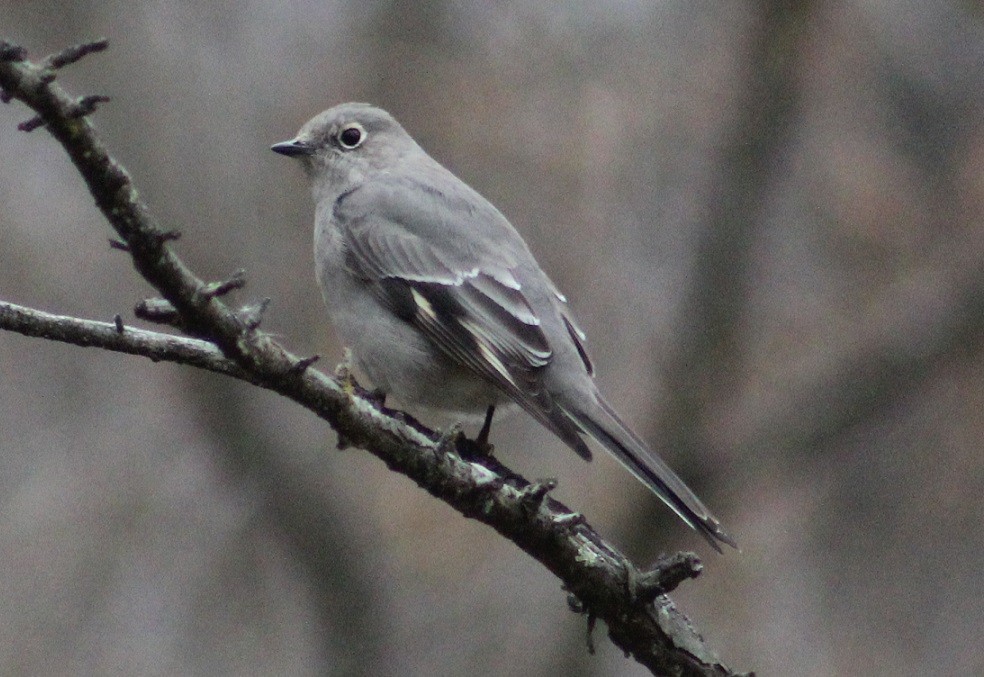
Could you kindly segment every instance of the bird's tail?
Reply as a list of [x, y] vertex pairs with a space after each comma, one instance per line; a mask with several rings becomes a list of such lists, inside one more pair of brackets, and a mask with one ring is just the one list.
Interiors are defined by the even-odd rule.
[[636, 477], [641, 481], [665, 503], [687, 524], [703, 536], [718, 552], [722, 552], [720, 542], [736, 548], [736, 543], [721, 527], [718, 521], [686, 485], [618, 416], [607, 402], [596, 391], [594, 406], [562, 407], [584, 432], [596, 440], [608, 450]]

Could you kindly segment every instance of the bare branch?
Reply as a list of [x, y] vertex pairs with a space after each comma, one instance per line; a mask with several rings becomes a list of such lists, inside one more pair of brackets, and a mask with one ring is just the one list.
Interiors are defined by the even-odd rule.
[[59, 69], [67, 65], [74, 63], [89, 54], [103, 51], [108, 48], [109, 43], [108, 39], [102, 38], [96, 40], [69, 47], [47, 58], [46, 63], [50, 68]]
[[166, 361], [193, 366], [247, 380], [249, 376], [233, 362], [224, 357], [217, 347], [206, 341], [138, 329], [124, 326], [121, 318], [117, 316], [113, 322], [101, 322], [54, 314], [6, 302], [0, 300], [0, 329], [12, 331], [28, 336], [63, 342], [84, 347], [96, 347], [111, 351], [146, 357], [154, 361]]
[[[547, 485], [534, 486], [490, 456], [464, 460], [448, 439], [373, 401], [371, 395], [353, 383], [344, 385], [309, 367], [311, 362], [290, 354], [257, 327], [261, 312], [239, 314], [221, 302], [215, 288], [194, 275], [166, 245], [174, 232], [160, 229], [142, 202], [127, 172], [109, 153], [85, 117], [77, 116], [78, 103], [53, 82], [46, 66], [14, 58], [0, 61], [0, 89], [31, 106], [50, 133], [61, 143], [85, 180], [100, 209], [128, 249], [136, 269], [173, 307], [190, 333], [209, 339], [204, 341], [121, 327], [119, 323], [100, 323], [52, 315], [8, 304], [0, 304], [0, 327], [30, 335], [183, 363], [233, 376], [288, 397], [327, 421], [345, 440], [367, 450], [463, 514], [491, 526], [554, 573], [587, 610], [589, 617], [605, 619], [612, 641], [656, 674], [731, 675], [669, 598], [653, 591], [668, 590], [680, 580], [679, 570], [671, 567], [667, 578], [653, 572], [642, 574], [619, 552], [603, 540], [579, 514], [546, 495]], [[653, 604], [642, 604], [625, 581], [643, 581], [647, 597], [654, 596]], [[3, 42], [1, 53], [22, 54]], [[691, 574], [699, 570], [698, 560], [691, 554]]]
[[[466, 515], [490, 525], [549, 568], [564, 581], [564, 586], [595, 616], [605, 619], [614, 642], [659, 673], [681, 663], [689, 667], [679, 674], [708, 675], [731, 675], [703, 645], [687, 620], [664, 595], [686, 578], [697, 576], [702, 566], [694, 554], [680, 554], [659, 562], [653, 570], [642, 573], [589, 526], [583, 516], [545, 495], [555, 482], [530, 483], [489, 456], [478, 462], [467, 462], [457, 455], [448, 438], [390, 416], [390, 410], [379, 409], [354, 385], [355, 390], [349, 397], [349, 408], [341, 414], [347, 425], [338, 424], [340, 431], [354, 430], [363, 438], [355, 444], [366, 446], [395, 470], [404, 473]], [[120, 333], [118, 323], [100, 322], [59, 315], [0, 301], [0, 328], [35, 337], [147, 357], [152, 360], [176, 362], [231, 376], [284, 394], [284, 390], [265, 383], [221, 354], [213, 343], [127, 327]], [[310, 394], [299, 401], [332, 423], [332, 418], [317, 408], [317, 398], [333, 398], [342, 386], [310, 368], [297, 376]], [[661, 616], [654, 613], [653, 600], [660, 608]]]

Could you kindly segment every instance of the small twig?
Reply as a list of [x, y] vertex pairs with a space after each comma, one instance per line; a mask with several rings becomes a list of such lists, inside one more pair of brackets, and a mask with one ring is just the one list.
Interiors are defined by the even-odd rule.
[[123, 241], [117, 238], [108, 238], [110, 248], [129, 253], [131, 251], [129, 245]]
[[76, 100], [75, 109], [70, 115], [70, 117], [78, 118], [87, 116], [95, 111], [99, 103], [110, 102], [110, 97], [103, 95], [87, 95]]
[[639, 572], [631, 564], [627, 563], [633, 573], [628, 574], [632, 580], [630, 593], [635, 603], [644, 605], [652, 602], [659, 596], [669, 593], [686, 580], [698, 577], [703, 572], [703, 564], [696, 554], [689, 552], [679, 552], [669, 556], [664, 556], [659, 559], [652, 569], [644, 572]]
[[237, 269], [227, 280], [206, 284], [201, 293], [207, 297], [217, 297], [225, 295], [231, 291], [237, 289], [242, 289], [246, 284], [245, 269]]
[[172, 229], [173, 230], [155, 231], [152, 235], [161, 244], [171, 241], [175, 241], [181, 238], [182, 234], [180, 230]]
[[117, 333], [121, 334], [125, 331], [125, 327], [122, 318], [120, 314], [116, 314], [114, 317], [114, 323]]
[[[56, 70], [78, 61], [89, 54], [103, 51], [108, 48], [109, 42], [105, 37], [92, 41], [68, 47], [46, 58], [42, 63], [45, 66]], [[21, 58], [26, 57], [26, 51]]]
[[215, 345], [207, 341], [127, 327], [121, 333], [122, 320], [118, 314], [112, 322], [102, 322], [58, 315], [6, 302], [0, 300], [0, 330], [9, 330], [28, 336], [63, 342], [84, 347], [96, 347], [116, 352], [143, 356], [154, 361], [166, 361], [191, 365], [256, 383], [249, 373], [243, 370], [234, 362], [225, 357]]
[[17, 129], [23, 132], [30, 132], [42, 126], [44, 123], [43, 119], [39, 116], [35, 116], [18, 124]]
[[134, 306], [134, 314], [140, 319], [151, 322], [173, 326], [181, 328], [180, 315], [173, 305], [165, 299], [157, 298], [143, 299]]
[[534, 511], [538, 509], [549, 492], [555, 489], [559, 485], [556, 479], [551, 478], [549, 479], [537, 480], [523, 488], [521, 492], [521, 500], [530, 510]]
[[320, 355], [314, 354], [308, 357], [300, 359], [290, 368], [290, 373], [293, 375], [301, 375], [312, 365], [320, 359]]

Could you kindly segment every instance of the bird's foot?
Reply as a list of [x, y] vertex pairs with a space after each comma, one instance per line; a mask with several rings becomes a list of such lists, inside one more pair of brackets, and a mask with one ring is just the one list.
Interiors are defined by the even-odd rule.
[[353, 364], [353, 356], [350, 348], [345, 348], [342, 361], [337, 364], [334, 371], [334, 376], [339, 382], [342, 388], [350, 397], [354, 396], [358, 385], [352, 372]]
[[495, 405], [490, 405], [487, 410], [483, 425], [477, 436], [474, 440], [470, 440], [462, 436], [458, 441], [458, 450], [463, 458], [487, 458], [493, 456], [495, 446], [488, 441], [491, 425], [495, 410]]

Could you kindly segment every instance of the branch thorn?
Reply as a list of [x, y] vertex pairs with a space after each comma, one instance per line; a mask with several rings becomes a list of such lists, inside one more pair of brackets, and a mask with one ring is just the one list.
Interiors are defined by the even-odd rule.
[[154, 233], [154, 237], [157, 239], [159, 244], [162, 244], [169, 241], [175, 241], [181, 238], [181, 232], [177, 230], [168, 230], [164, 231], [158, 231]]
[[299, 359], [290, 367], [289, 372], [292, 375], [300, 376], [312, 365], [320, 359], [320, 355], [315, 354], [305, 358]]
[[557, 487], [558, 483], [556, 479], [551, 478], [536, 481], [529, 484], [520, 491], [520, 500], [527, 509], [534, 511], [538, 509], [543, 502], [548, 493]]
[[24, 132], [31, 132], [44, 124], [44, 122], [40, 116], [35, 116], [18, 124], [17, 129]]
[[103, 95], [87, 95], [77, 99], [74, 104], [74, 108], [69, 117], [76, 118], [86, 117], [95, 111], [99, 103], [110, 102], [110, 97]]
[[219, 297], [224, 295], [235, 289], [241, 289], [246, 285], [245, 269], [238, 269], [227, 279], [223, 281], [208, 283], [200, 293], [207, 298]]

